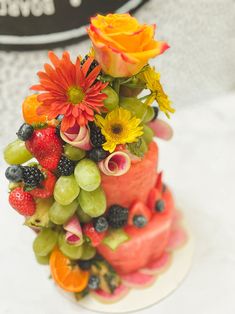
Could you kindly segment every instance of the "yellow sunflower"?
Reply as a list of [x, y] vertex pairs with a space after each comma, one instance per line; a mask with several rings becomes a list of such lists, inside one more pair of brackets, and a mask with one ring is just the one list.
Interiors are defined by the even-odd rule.
[[105, 118], [100, 115], [96, 115], [96, 123], [101, 129], [102, 134], [106, 137], [106, 141], [103, 145], [103, 148], [111, 153], [113, 152], [118, 144], [124, 144], [129, 143], [136, 142], [138, 138], [143, 134], [143, 128], [140, 124], [141, 120], [137, 118], [132, 116], [131, 112], [120, 107], [112, 111], [107, 114]]
[[156, 100], [159, 106], [159, 109], [165, 113], [168, 118], [170, 117], [169, 112], [174, 114], [175, 110], [175, 109], [171, 107], [171, 102], [168, 97], [165, 93], [162, 86], [160, 82], [160, 74], [156, 72], [154, 68], [148, 66], [144, 72], [140, 73], [138, 77], [144, 82], [146, 83], [146, 88], [150, 89], [151, 93], [147, 98], [145, 102], [146, 104], [150, 105]]

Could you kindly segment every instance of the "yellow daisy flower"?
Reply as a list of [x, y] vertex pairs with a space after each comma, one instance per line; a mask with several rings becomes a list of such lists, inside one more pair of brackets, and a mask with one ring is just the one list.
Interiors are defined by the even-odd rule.
[[156, 100], [159, 106], [159, 109], [165, 113], [168, 118], [170, 117], [169, 112], [174, 114], [175, 110], [175, 109], [171, 107], [171, 102], [168, 97], [165, 93], [162, 86], [160, 82], [160, 74], [156, 72], [154, 68], [148, 66], [145, 71], [139, 74], [138, 76], [142, 81], [146, 83], [146, 88], [150, 89], [151, 93], [145, 102], [146, 104], [150, 105]]
[[102, 134], [106, 137], [106, 141], [103, 145], [103, 148], [111, 153], [113, 152], [118, 144], [124, 144], [129, 143], [136, 142], [138, 138], [143, 134], [143, 128], [144, 127], [140, 126], [141, 120], [137, 118], [132, 116], [131, 112], [123, 108], [119, 107], [108, 113], [104, 119], [101, 115], [96, 115], [96, 123], [101, 129]]

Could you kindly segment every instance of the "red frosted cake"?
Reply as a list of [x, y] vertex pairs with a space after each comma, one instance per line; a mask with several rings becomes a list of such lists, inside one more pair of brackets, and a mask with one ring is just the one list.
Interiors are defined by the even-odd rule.
[[167, 123], [159, 119], [158, 114], [161, 110], [168, 117], [174, 110], [160, 82], [160, 74], [149, 64], [149, 60], [163, 53], [169, 46], [165, 43], [154, 39], [155, 25], [141, 24], [128, 14], [109, 14], [105, 16], [98, 15], [92, 19], [87, 31], [92, 42], [91, 52], [84, 56], [79, 55], [73, 63], [68, 52], [64, 52], [60, 59], [54, 52], [49, 52], [50, 63], [45, 63], [43, 71], [38, 72], [39, 83], [31, 87], [35, 94], [28, 96], [22, 105], [24, 121], [17, 133], [17, 139], [5, 148], [4, 157], [9, 166], [6, 171], [6, 177], [9, 181], [9, 204], [24, 217], [25, 225], [37, 232], [33, 245], [36, 260], [41, 264], [49, 265], [52, 278], [59, 287], [68, 292], [74, 293], [78, 301], [90, 293], [104, 300], [115, 301], [126, 293], [130, 287], [143, 287], [154, 282], [155, 276], [164, 270], [169, 262], [172, 250], [182, 243], [183, 235], [178, 227], [179, 216], [175, 208], [170, 189], [163, 183], [162, 172], [158, 172], [158, 147], [154, 138], [170, 139], [172, 131]]

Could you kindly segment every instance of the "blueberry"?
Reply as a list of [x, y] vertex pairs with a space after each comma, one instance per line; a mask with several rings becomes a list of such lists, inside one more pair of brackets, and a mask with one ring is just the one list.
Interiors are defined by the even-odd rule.
[[94, 223], [95, 230], [98, 232], [103, 232], [107, 230], [109, 226], [108, 223], [107, 219], [103, 216], [102, 216], [98, 218], [97, 218]]
[[98, 289], [100, 284], [100, 280], [97, 276], [91, 275], [89, 279], [88, 286], [89, 288], [93, 290], [97, 290]]
[[6, 170], [5, 175], [8, 180], [14, 182], [18, 182], [22, 181], [23, 177], [23, 168], [19, 165], [15, 165], [8, 167]]
[[83, 270], [89, 270], [91, 268], [92, 262], [91, 260], [79, 260], [78, 263], [79, 267]]
[[101, 147], [96, 147], [98, 148], [94, 148], [88, 152], [88, 158], [96, 162], [98, 162], [104, 159], [108, 156], [108, 152], [106, 151]]
[[29, 139], [32, 135], [34, 131], [34, 128], [30, 125], [26, 123], [24, 123], [20, 128], [17, 133], [16, 133], [19, 139], [23, 141], [25, 141]]
[[158, 212], [163, 212], [165, 208], [165, 204], [163, 200], [158, 200], [157, 202], [156, 200], [155, 206], [155, 210]]
[[140, 215], [135, 215], [133, 219], [133, 221], [134, 225], [138, 228], [142, 228], [147, 224], [147, 220], [144, 216]]
[[154, 112], [154, 116], [151, 121], [153, 121], [157, 119], [159, 112], [159, 108], [157, 107], [153, 107]]

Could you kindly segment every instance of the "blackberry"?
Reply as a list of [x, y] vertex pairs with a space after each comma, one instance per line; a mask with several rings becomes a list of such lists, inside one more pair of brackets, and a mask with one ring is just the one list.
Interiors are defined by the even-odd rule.
[[155, 206], [155, 210], [158, 212], [163, 212], [165, 208], [165, 204], [163, 200], [158, 200], [157, 202], [156, 200]]
[[24, 123], [19, 129], [17, 133], [16, 133], [18, 138], [23, 141], [25, 141], [29, 139], [32, 135], [34, 131], [34, 128], [30, 125], [26, 123]]
[[90, 140], [93, 147], [101, 147], [103, 143], [105, 143], [106, 140], [104, 135], [101, 133], [101, 129], [98, 127], [93, 123], [91, 124], [90, 125]]
[[44, 176], [42, 172], [36, 167], [34, 166], [35, 167], [24, 166], [23, 169], [23, 180], [26, 186], [31, 187], [36, 187], [40, 185], [41, 181], [45, 180], [44, 179]]
[[157, 107], [153, 107], [154, 111], [154, 116], [151, 121], [153, 121], [157, 119], [159, 112], [159, 108]]
[[60, 176], [69, 176], [74, 173], [75, 163], [73, 161], [64, 156], [62, 156], [59, 162], [57, 169], [57, 174]]
[[101, 216], [95, 220], [94, 223], [94, 227], [97, 232], [103, 232], [107, 230], [109, 226], [108, 223], [107, 219], [103, 216]]
[[14, 182], [18, 182], [22, 181], [23, 177], [23, 170], [22, 166], [16, 165], [15, 165], [8, 167], [6, 170], [5, 175], [8, 180]]
[[[86, 76], [88, 76], [94, 68], [98, 66], [99, 65], [97, 61], [95, 60], [94, 59], [89, 68]], [[81, 65], [83, 65], [89, 57], [87, 54], [81, 62]]]
[[106, 151], [101, 147], [96, 147], [98, 148], [94, 148], [88, 152], [88, 158], [96, 162], [98, 162], [104, 159], [108, 156], [108, 152]]
[[143, 228], [147, 223], [147, 221], [145, 217], [141, 215], [135, 215], [133, 219], [133, 221], [134, 225], [138, 228]]
[[95, 276], [96, 275], [91, 275], [89, 279], [88, 286], [89, 288], [93, 290], [97, 290], [98, 289], [100, 284], [100, 280], [99, 277]]
[[108, 211], [107, 217], [106, 217], [108, 221], [110, 227], [114, 228], [116, 228], [114, 229], [123, 227], [127, 224], [129, 211], [128, 210], [128, 209], [119, 205], [115, 204], [110, 207]]
[[83, 270], [89, 270], [91, 268], [92, 262], [91, 260], [79, 260], [78, 263], [79, 267]]

